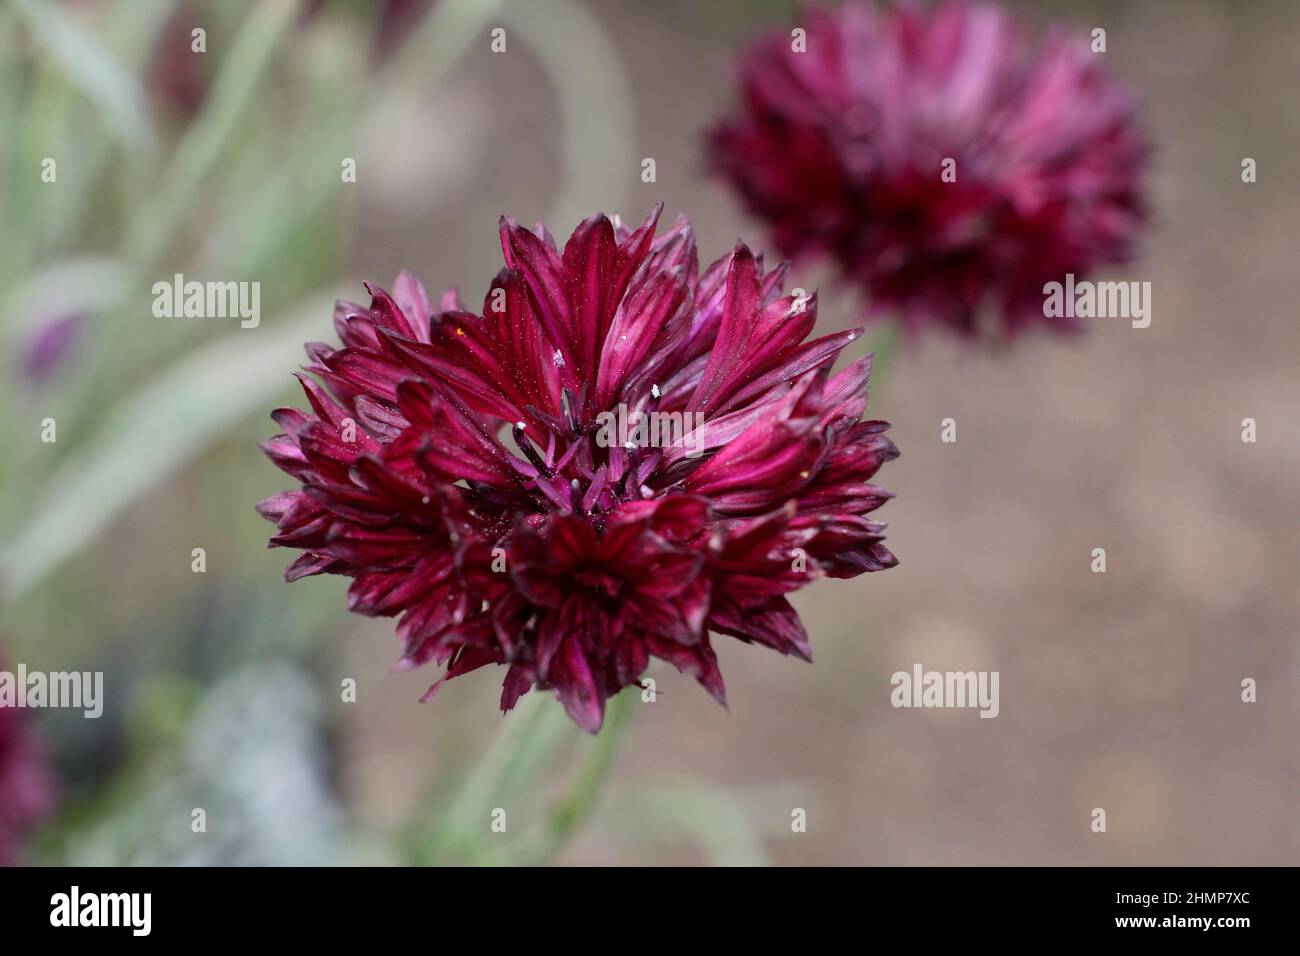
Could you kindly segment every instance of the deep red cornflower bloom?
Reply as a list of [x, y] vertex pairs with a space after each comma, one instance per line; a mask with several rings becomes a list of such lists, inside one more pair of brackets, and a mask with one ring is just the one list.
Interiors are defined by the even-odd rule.
[[14, 707], [0, 706], [0, 866], [12, 866], [19, 862], [19, 847], [22, 839], [48, 812], [53, 802], [53, 783], [36, 743], [31, 736], [23, 713]]
[[492, 283], [480, 314], [464, 310], [453, 290], [434, 308], [420, 283], [404, 272], [390, 294], [372, 286], [370, 307], [340, 301], [334, 323], [344, 348], [308, 345], [315, 381], [299, 375], [312, 410], [279, 409], [272, 415], [286, 432], [264, 444], [270, 459], [303, 484], [258, 506], [280, 529], [270, 544], [303, 549], [286, 578], [334, 572], [353, 577], [348, 606], [366, 615], [403, 615], [397, 629], [405, 650], [398, 668], [448, 661], [445, 680], [489, 664], [505, 664], [503, 711], [533, 686], [554, 690], [576, 723], [593, 733], [601, 726], [606, 698], [639, 679], [654, 656], [693, 676], [721, 703], [725, 693], [709, 634], [729, 635], [809, 659], [808, 636], [785, 595], [820, 575], [850, 577], [896, 564], [870, 514], [891, 495], [869, 482], [881, 464], [898, 454], [881, 421], [859, 421], [867, 400], [868, 357], [830, 377], [829, 368], [855, 331], [804, 341], [815, 324], [816, 300], [781, 294], [784, 266], [768, 272], [744, 244], [699, 273], [693, 231], [684, 219], [656, 240], [658, 208], [633, 232], [599, 214], [581, 223], [561, 252], [541, 225], [531, 231], [503, 218], [501, 236], [506, 265]]
[[805, 37], [777, 30], [760, 38], [741, 58], [742, 105], [709, 133], [709, 162], [736, 187], [751, 212], [770, 224], [778, 250], [791, 258], [823, 253], [834, 260], [843, 277], [867, 293], [877, 314], [896, 311], [910, 330], [937, 320], [969, 335], [995, 320], [1007, 336], [1039, 322], [1069, 328], [1074, 320], [1043, 317], [1044, 284], [1128, 258], [1133, 236], [1145, 218], [1140, 182], [1147, 150], [1128, 98], [1102, 74], [1102, 55], [1091, 52], [1088, 39], [1051, 30], [1035, 41], [1024, 26], [994, 5], [953, 0], [926, 12], [913, 5], [870, 6], [851, 1], [835, 12], [815, 12], [799, 22]]

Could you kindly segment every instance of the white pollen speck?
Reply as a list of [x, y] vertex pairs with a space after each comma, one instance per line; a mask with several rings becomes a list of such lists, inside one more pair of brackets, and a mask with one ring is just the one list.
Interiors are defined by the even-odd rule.
[[525, 430], [525, 424], [522, 420], [515, 423], [515, 428], [522, 431]]
[[652, 397], [656, 399], [660, 398], [661, 395], [660, 390], [657, 384], [653, 384], [652, 387]]
[[553, 361], [556, 366], [562, 368], [566, 365], [562, 354], [560, 350], [556, 349], [553, 355]]

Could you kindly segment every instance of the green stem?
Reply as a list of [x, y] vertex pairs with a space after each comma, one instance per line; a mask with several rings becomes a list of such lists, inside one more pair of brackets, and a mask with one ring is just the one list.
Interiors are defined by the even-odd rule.
[[899, 322], [891, 321], [881, 326], [872, 336], [865, 337], [867, 342], [864, 354], [874, 353], [871, 380], [873, 393], [882, 388], [901, 337]]
[[[409, 842], [417, 865], [478, 863], [491, 861], [496, 850], [488, 826], [493, 805], [508, 805], [516, 791], [529, 785], [554, 759], [560, 741], [570, 729], [567, 717], [548, 693], [530, 692], [521, 699], [514, 711], [505, 716], [493, 740], [455, 790], [448, 803], [432, 816], [414, 821], [409, 831]], [[439, 785], [432, 780], [427, 804], [436, 805]]]
[[619, 745], [632, 725], [632, 713], [638, 702], [638, 691], [634, 684], [617, 694], [607, 703], [604, 725], [598, 735], [592, 740], [566, 794], [551, 807], [539, 840], [538, 856], [543, 861], [549, 861], [559, 852], [590, 817], [598, 803], [614, 763]]

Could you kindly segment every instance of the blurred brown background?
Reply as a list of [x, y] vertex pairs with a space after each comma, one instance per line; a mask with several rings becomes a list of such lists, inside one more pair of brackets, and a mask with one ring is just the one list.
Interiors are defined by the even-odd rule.
[[[732, 711], [725, 715], [685, 678], [663, 677], [661, 701], [642, 710], [601, 818], [566, 858], [571, 862], [692, 861], [688, 847], [642, 853], [616, 808], [624, 792], [687, 773], [726, 782], [776, 836], [767, 845], [778, 862], [853, 864], [1293, 864], [1300, 858], [1297, 631], [1300, 327], [1292, 282], [1300, 201], [1290, 171], [1300, 147], [1300, 5], [1159, 1], [1129, 4], [1032, 3], [1031, 14], [1107, 30], [1110, 68], [1136, 92], [1156, 149], [1150, 182], [1155, 216], [1138, 261], [1109, 275], [1153, 282], [1153, 325], [1141, 331], [1120, 320], [1099, 320], [1078, 340], [1028, 336], [1006, 351], [976, 351], [937, 335], [898, 354], [868, 412], [891, 421], [903, 456], [877, 479], [899, 496], [882, 511], [901, 567], [848, 582], [822, 582], [794, 596], [814, 643], [813, 667], [724, 640], [718, 642]], [[547, 211], [560, 167], [556, 107], [535, 61], [469, 55], [427, 105], [430, 118], [406, 126], [410, 150], [455, 167], [458, 186], [415, 209], [374, 175], [356, 253], [358, 273], [383, 277], [410, 265], [433, 286], [459, 281], [478, 297], [496, 254], [495, 217], [504, 210], [528, 222]], [[630, 219], [659, 199], [692, 217], [706, 259], [724, 252], [737, 234], [759, 247], [763, 235], [716, 182], [700, 178], [698, 132], [731, 102], [729, 56], [781, 10], [761, 4], [589, 4], [619, 48], [634, 106], [632, 158], [655, 157], [659, 182], [640, 184], [637, 165], [610, 174]], [[400, 810], [410, 763], [430, 759], [430, 727], [492, 725], [495, 699], [484, 678], [453, 682], [438, 697], [438, 713], [414, 703], [427, 675], [406, 674], [366, 710], [372, 736], [357, 786], [376, 815]], [[1002, 711], [993, 721], [969, 711], [894, 710], [889, 703], [890, 675], [919, 661], [932, 670], [1000, 670]], [[822, 321], [830, 328], [855, 319], [855, 295], [807, 266], [791, 282], [822, 286]], [[391, 660], [383, 623], [352, 643], [354, 657], [377, 678]], [[808, 833], [789, 834], [790, 807], [809, 810]], [[957, 443], [939, 442], [940, 419], [957, 418]], [[1240, 160], [1255, 157], [1260, 181], [1241, 183]], [[1107, 809], [1108, 833], [1090, 832], [1092, 807]], [[1092, 548], [1107, 549], [1108, 573], [1090, 573]], [[1259, 703], [1240, 701], [1242, 678], [1257, 679]], [[1242, 418], [1257, 419], [1258, 444], [1240, 441]], [[589, 193], [586, 206], [608, 208], [609, 197]]]

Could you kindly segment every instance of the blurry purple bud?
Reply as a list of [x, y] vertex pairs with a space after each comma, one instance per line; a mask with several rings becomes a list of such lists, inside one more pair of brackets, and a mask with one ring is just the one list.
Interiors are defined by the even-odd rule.
[[75, 315], [60, 315], [42, 320], [28, 337], [22, 348], [21, 361], [21, 371], [23, 378], [32, 384], [40, 384], [49, 379], [68, 358], [80, 334], [83, 316]]

